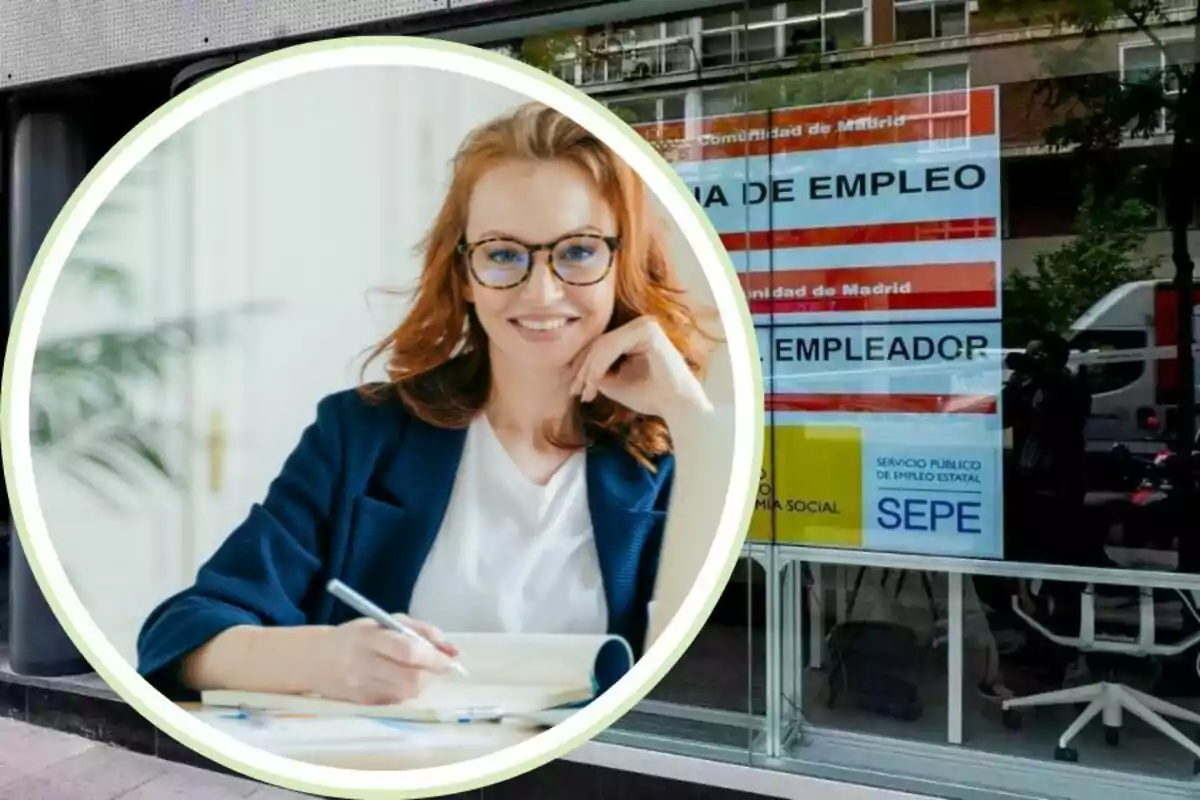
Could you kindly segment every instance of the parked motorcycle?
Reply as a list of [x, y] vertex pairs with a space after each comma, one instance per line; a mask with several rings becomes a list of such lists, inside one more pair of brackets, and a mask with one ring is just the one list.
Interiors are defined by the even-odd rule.
[[1200, 437], [1191, 452], [1185, 455], [1166, 448], [1151, 456], [1136, 455], [1118, 444], [1113, 453], [1127, 479], [1127, 497], [1112, 506], [1120, 517], [1119, 524], [1109, 525], [1109, 544], [1122, 547], [1180, 552], [1181, 545], [1200, 536], [1200, 507], [1196, 506], [1200, 483]]

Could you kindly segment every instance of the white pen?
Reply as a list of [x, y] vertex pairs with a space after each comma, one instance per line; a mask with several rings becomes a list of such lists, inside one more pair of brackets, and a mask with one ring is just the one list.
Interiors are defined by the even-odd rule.
[[[333, 579], [327, 585], [327, 589], [331, 595], [363, 615], [372, 619], [385, 627], [408, 637], [436, 650], [436, 645], [417, 631], [394, 616], [386, 612], [339, 580]], [[463, 677], [467, 677], [467, 671], [458, 660], [451, 660], [450, 667]]]

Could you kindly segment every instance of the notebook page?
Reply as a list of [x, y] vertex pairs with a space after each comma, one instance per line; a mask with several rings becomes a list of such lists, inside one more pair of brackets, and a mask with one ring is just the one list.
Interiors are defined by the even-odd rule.
[[461, 634], [445, 637], [459, 648], [461, 662], [468, 672], [467, 678], [453, 672], [430, 677], [418, 698], [391, 706], [364, 706], [308, 696], [222, 691], [203, 692], [202, 701], [207, 705], [330, 715], [376, 716], [409, 719], [430, 719], [467, 709], [497, 709], [507, 714], [529, 713], [590, 700], [594, 695], [593, 673], [601, 647], [619, 648], [632, 663], [632, 653], [627, 643], [618, 637], [603, 635], [521, 634]]
[[490, 739], [476, 728], [458, 726], [448, 729], [444, 726], [417, 723], [405, 724], [376, 719], [364, 719], [358, 716], [295, 718], [285, 716], [251, 720], [224, 710], [195, 711], [195, 716], [218, 730], [252, 746], [277, 754], [285, 755], [294, 750], [311, 751], [315, 748], [359, 750], [364, 747], [389, 747], [458, 748], [465, 746], [488, 744]]
[[202, 702], [208, 707], [242, 708], [276, 713], [343, 717], [372, 717], [428, 721], [452, 721], [453, 717], [468, 711], [493, 710], [506, 715], [531, 713], [587, 699], [591, 693], [585, 689], [570, 689], [560, 686], [501, 686], [481, 684], [442, 684], [426, 688], [419, 697], [398, 704], [386, 705], [362, 705], [310, 696], [227, 691], [210, 691], [202, 693]]
[[591, 688], [597, 655], [604, 645], [611, 641], [620, 642], [628, 652], [628, 645], [617, 637], [604, 635], [538, 634], [447, 634], [445, 638], [459, 648], [459, 659], [470, 675], [465, 678], [454, 672], [432, 679], [430, 685], [446, 682], [576, 688]]

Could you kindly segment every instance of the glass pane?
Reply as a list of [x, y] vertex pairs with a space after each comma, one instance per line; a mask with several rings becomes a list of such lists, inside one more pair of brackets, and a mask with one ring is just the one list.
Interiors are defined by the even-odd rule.
[[666, 74], [682, 72], [689, 72], [695, 69], [695, 63], [694, 48], [689, 43], [668, 45], [662, 48], [663, 70]]
[[737, 87], [727, 89], [717, 90], [708, 90], [703, 93], [702, 98], [703, 112], [705, 116], [712, 116], [732, 113], [742, 110], [744, 89]]
[[[922, 556], [904, 556], [890, 573], [869, 564], [898, 541], [879, 522], [888, 508], [903, 518], [921, 553], [933, 549], [928, 497], [949, 497], [966, 530], [975, 530], [974, 497], [993, 503], [992, 530], [1003, 531], [1005, 568], [1021, 573], [1057, 563], [1122, 570], [1136, 582], [1141, 570], [1200, 574], [1200, 508], [1185, 505], [1155, 456], [1178, 443], [1181, 363], [1170, 349], [1177, 331], [1170, 231], [1164, 228], [1162, 200], [1137, 175], [1142, 167], [1171, 175], [1169, 136], [1119, 148], [1102, 136], [1085, 160], [1058, 151], [1053, 142], [1080, 138], [1069, 118], [1120, 122], [1131, 98], [1112, 85], [1122, 62], [1131, 76], [1159, 73], [1161, 56], [1153, 46], [1118, 49], [1144, 35], [1128, 27], [1118, 36], [1056, 36], [1048, 43], [988, 2], [969, 14], [970, 30], [1012, 34], [889, 58], [889, 44], [966, 33], [966, 3], [899, 3], [892, 24], [875, 27], [876, 56], [851, 68], [814, 69], [804, 54], [859, 46], [865, 26], [860, 0], [794, 0], [777, 12], [781, 18], [812, 17], [814, 24], [746, 31], [776, 16], [772, 3], [695, 9], [696, 27], [740, 29], [702, 37], [703, 85], [666, 49], [660, 110], [642, 93], [613, 101], [633, 117], [682, 121], [677, 127], [655, 121], [642, 130], [687, 145], [662, 145], [722, 235], [756, 315], [769, 397], [768, 451], [825, 450], [826, 458], [776, 455], [750, 538], [765, 549], [740, 563], [713, 619], [653, 699], [704, 712], [754, 711], [753, 730], [639, 709], [618, 723], [617, 731], [651, 731], [677, 742], [681, 753], [697, 741], [745, 744], [764, 757], [768, 742], [760, 736], [768, 704], [800, 732], [760, 768], [816, 773], [897, 789], [926, 786], [930, 795], [1042, 796], [1052, 779], [1064, 797], [1103, 797], [1096, 773], [1117, 774], [1125, 800], [1150, 800], [1162, 784], [1179, 797], [1195, 791], [1188, 750], [1126, 713], [1118, 745], [1109, 746], [1099, 717], [1071, 745], [1084, 769], [1055, 761], [1056, 741], [1079, 714], [1076, 706], [1007, 708], [1003, 701], [1106, 679], [1191, 710], [1199, 703], [1198, 644], [1178, 655], [1108, 657], [1052, 641], [1013, 608], [1013, 604], [1057, 636], [1078, 637], [1083, 588], [1024, 578], [962, 577], [963, 682], [952, 687], [947, 622], [956, 579], [922, 571]], [[949, 326], [970, 333], [985, 328], [994, 372], [929, 378], [921, 365], [826, 359], [821, 380], [844, 380], [854, 402], [896, 404], [1000, 398], [979, 449], [991, 466], [989, 476], [947, 473], [959, 486], [913, 485], [908, 505], [881, 507], [868, 485], [883, 479], [865, 467], [884, 450], [921, 458], [950, 430], [965, 430], [967, 414], [779, 410], [786, 405], [830, 403], [810, 386], [786, 384], [799, 361], [771, 359], [772, 345], [821, 335], [843, 347], [869, 347], [875, 336], [932, 338]], [[861, 511], [841, 559], [863, 563], [818, 565], [798, 542], [796, 516], [831, 494]], [[953, 171], [978, 159], [989, 164], [1002, 196], [916, 191], [928, 169]], [[1137, 642], [1142, 602], [1135, 587], [1097, 600], [1097, 632]], [[1154, 592], [1154, 641], [1172, 644], [1200, 629], [1200, 622], [1174, 589]], [[906, 303], [935, 302], [982, 263], [984, 306], [1000, 291], [1000, 308], [958, 304], [914, 312]], [[871, 98], [870, 112], [894, 108], [875, 101], [900, 93], [909, 127], [877, 129], [862, 105], [804, 115], [805, 107]], [[862, 314], [798, 292], [828, 286], [900, 287], [900, 294], [857, 298]], [[909, 171], [907, 193], [882, 185], [875, 196], [854, 197], [874, 160]], [[789, 126], [843, 113], [844, 135], [825, 145], [789, 137]], [[864, 468], [823, 484], [848, 447], [827, 429], [841, 428], [861, 438]], [[869, 239], [935, 217], [947, 225], [924, 241], [876, 242]], [[1057, 334], [1069, 342], [1068, 368], [1030, 375], [1030, 361], [1055, 348]], [[765, 78], [734, 67], [773, 53], [778, 40], [783, 74]], [[921, 270], [949, 263], [960, 270], [921, 292]], [[950, 703], [962, 699], [962, 743], [951, 742]], [[745, 144], [698, 147], [701, 133], [729, 143], [747, 128], [757, 136]], [[765, 116], [738, 116], [768, 109], [781, 135], [762, 137]], [[868, 264], [871, 281], [833, 280]], [[1170, 42], [1171, 59], [1189, 59], [1189, 42]], [[949, 446], [949, 462], [961, 462], [965, 438]], [[819, 194], [843, 192], [834, 202], [811, 198], [811, 178]], [[1139, 791], [1138, 775], [1167, 782]], [[999, 130], [978, 118], [980, 108], [997, 116]], [[866, 646], [882, 648], [885, 658], [863, 659]], [[1193, 259], [1200, 249], [1193, 229], [1186, 236]], [[1054, 59], [1060, 51], [1072, 57], [1069, 73]], [[1166, 115], [1161, 130], [1170, 135], [1179, 117]], [[833, 247], [825, 236], [862, 236]], [[770, 249], [777, 236], [800, 246]], [[1160, 32], [1169, 40], [1185, 28], [1171, 25]], [[764, 200], [777, 181], [780, 202]]]
[[846, 16], [827, 18], [825, 25], [826, 46], [828, 51], [838, 51], [861, 47], [864, 42], [864, 33], [865, 17], [859, 13]]
[[931, 38], [933, 34], [933, 16], [930, 7], [921, 7], [912, 9], [896, 9], [896, 29], [895, 34], [898, 41], [910, 41]]
[[1196, 51], [1192, 39], [1176, 39], [1165, 42], [1165, 59], [1168, 64], [1188, 65], [1194, 65], [1196, 62]]
[[935, 5], [934, 10], [934, 35], [938, 37], [960, 36], [967, 34], [967, 16], [965, 3], [948, 3]]
[[[747, 621], [753, 614], [749, 605], [761, 603], [753, 595], [761, 596], [766, 575], [762, 567], [746, 558], [738, 564], [710, 620], [677, 664], [650, 694], [651, 700], [696, 708], [745, 714], [747, 709], [762, 715], [765, 697], [763, 681], [763, 653], [765, 632], [760, 611], [748, 631]], [[745, 733], [727, 729], [723, 737], [744, 745]], [[746, 658], [748, 633], [752, 638], [753, 654]]]
[[713, 12], [704, 14], [701, 18], [701, 25], [703, 30], [717, 30], [729, 28], [736, 24], [736, 13], [731, 11], [722, 11], [720, 12]]
[[[816, 564], [805, 564], [804, 581], [796, 580], [785, 602], [795, 604], [799, 643], [791, 644], [796, 634], [783, 633], [784, 651], [802, 653], [797, 665], [799, 707], [809, 725], [818, 728], [842, 730], [931, 743], [945, 743], [948, 695], [947, 666], [948, 579], [945, 575], [914, 571]], [[995, 684], [999, 672], [994, 662], [995, 646], [977, 597], [972, 597], [966, 627], [972, 666], [967, 683], [981, 686]]]
[[630, 28], [631, 38], [633, 42], [642, 42], [655, 41], [662, 38], [662, 26], [656, 22], [652, 24], [638, 25]]
[[924, 94], [930, 92], [930, 71], [915, 69], [897, 73], [895, 80], [895, 93], [899, 95], [916, 94]]
[[1164, 65], [1166, 69], [1165, 83], [1167, 91], [1173, 94], [1179, 92], [1180, 72], [1184, 75], [1189, 75], [1197, 68], [1195, 50], [1193, 42], [1185, 40], [1175, 40], [1167, 43], [1164, 49]]
[[1158, 81], [1163, 67], [1163, 54], [1156, 46], [1145, 46], [1143, 47], [1132, 47], [1124, 50], [1124, 60], [1125, 80], [1131, 83], [1139, 83]]
[[554, 64], [547, 71], [564, 81], [573, 84], [577, 83], [577, 77], [576, 64], [573, 60]]
[[933, 68], [929, 72], [933, 91], [954, 91], [968, 88], [968, 69], [966, 65], [954, 65], [950, 66]]
[[[760, 563], [745, 557], [737, 566], [710, 619], [686, 653], [645, 702], [623, 718], [619, 726], [621, 733], [640, 732], [688, 743], [722, 747], [745, 758], [757, 719], [765, 713], [765, 570]], [[706, 149], [698, 146], [702, 133], [737, 129], [712, 118], [723, 113], [736, 113], [744, 107], [745, 81], [739, 77], [719, 81], [706, 74], [706, 87], [691, 87], [691, 49], [680, 45], [666, 50], [667, 64], [680, 67], [679, 82], [662, 98], [660, 136], [676, 143], [663, 151], [686, 183], [703, 199], [708, 186], [738, 186], [747, 179], [747, 157], [737, 142]], [[753, 59], [771, 59], [777, 57], [776, 29], [746, 30], [747, 20], [771, 20], [774, 10], [772, 3], [746, 13], [743, 5], [736, 21], [727, 18], [705, 20], [705, 27], [736, 24], [736, 30], [701, 36], [700, 54], [704, 67], [731, 66]], [[721, 233], [746, 231], [748, 227], [744, 209], [727, 208], [723, 214], [709, 216]]]
[[631, 124], [639, 122], [649, 122], [658, 120], [658, 100], [654, 97], [643, 97], [611, 101], [608, 105], [613, 111], [626, 122]]
[[670, 121], [684, 119], [686, 112], [687, 99], [686, 95], [678, 94], [676, 95], [667, 95], [662, 98], [662, 119]]
[[734, 33], [716, 33], [705, 35], [701, 41], [701, 57], [703, 67], [709, 67], [729, 66], [735, 64]]
[[[746, 756], [753, 733], [749, 719], [751, 707], [761, 716], [767, 699], [762, 677], [765, 630], [762, 617], [765, 570], [745, 559], [738, 567], [711, 618], [692, 647], [645, 702], [626, 715], [610, 734], [617, 736], [651, 736], [643, 746], [663, 748], [693, 747], [698, 742]], [[687, 33], [701, 12], [692, 18], [678, 18], [662, 25], [652, 17], [624, 21], [623, 49], [609, 57], [598, 51], [580, 57], [586, 91], [590, 91], [664, 153], [689, 185], [715, 181], [736, 183], [745, 177], [744, 156], [735, 145], [710, 154], [696, 146], [706, 122], [698, 116], [701, 108], [707, 113], [740, 110], [745, 87], [738, 77], [715, 82], [708, 93], [690, 84], [695, 68], [692, 48], [685, 44], [644, 46], [647, 41], [661, 40], [664, 31], [672, 36]], [[748, 32], [740, 26], [734, 30], [703, 36], [700, 49], [706, 65], [734, 65], [748, 53], [761, 53], [770, 59], [776, 55], [775, 30]], [[550, 31], [542, 35], [540, 68], [553, 69], [554, 59], [572, 51], [569, 42], [576, 34]], [[703, 12], [705, 28], [735, 25], [732, 12]], [[664, 88], [651, 94], [621, 82], [655, 75]], [[727, 215], [718, 222], [723, 231], [746, 229], [745, 218]], [[768, 6], [746, 16], [770, 19], [774, 9]]]
[[779, 57], [776, 42], [777, 28], [771, 27], [767, 28], [745, 30], [743, 39], [744, 59], [752, 62], [771, 60]]
[[823, 51], [824, 45], [821, 22], [818, 18], [808, 22], [788, 24], [784, 29], [786, 45], [786, 55], [791, 56], [820, 55]]
[[776, 5], [774, 2], [758, 2], [750, 4], [748, 8], [739, 13], [739, 22], [744, 25], [752, 25], [770, 22], [775, 19]]
[[786, 4], [785, 13], [788, 18], [802, 18], [816, 16], [822, 13], [822, 4], [821, 0], [792, 0]]
[[606, 55], [601, 54], [587, 57], [581, 60], [582, 80], [583, 84], [600, 84], [622, 79], [623, 74], [624, 58], [619, 55]]
[[665, 23], [665, 34], [668, 38], [673, 37], [690, 35], [691, 27], [690, 19], [685, 18], [672, 20]]
[[[1104, 682], [1115, 684], [1169, 713], [1170, 704], [1185, 714], [1200, 711], [1196, 657], [1158, 661], [1122, 654], [1129, 635], [1139, 629], [1139, 614], [1150, 614], [1150, 629], [1156, 642], [1180, 642], [1200, 625], [1194, 593], [1174, 590], [1140, 590], [1135, 586], [1090, 585], [1070, 582], [977, 578], [978, 590], [990, 609], [991, 637], [997, 646], [999, 682], [995, 694], [1010, 699], [1010, 708], [998, 714], [981, 703], [964, 704], [964, 724], [969, 748], [1046, 761], [1065, 760], [1157, 778], [1174, 778], [1192, 773], [1192, 755], [1147, 725], [1133, 723], [1129, 707], [1108, 717], [1108, 724], [1099, 716], [1063, 746], [1059, 739]], [[1083, 637], [1114, 645], [1116, 653], [1085, 652], [1069, 645]], [[1131, 532], [1118, 523], [1109, 528], [1110, 550], [1121, 551], [1120, 541]], [[1055, 700], [1047, 695], [1073, 691]], [[1089, 632], [1085, 618], [1094, 620]]]

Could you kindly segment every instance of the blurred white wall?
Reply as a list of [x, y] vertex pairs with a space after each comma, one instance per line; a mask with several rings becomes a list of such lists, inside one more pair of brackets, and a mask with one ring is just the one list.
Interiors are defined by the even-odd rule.
[[[393, 328], [405, 310], [405, 299], [377, 294], [378, 289], [411, 287], [420, 266], [413, 250], [442, 200], [453, 152], [469, 129], [523, 100], [508, 90], [459, 76], [397, 68], [356, 68], [294, 79], [258, 91], [216, 110], [170, 142], [108, 201], [112, 211], [90, 236], [86, 257], [121, 264], [136, 284], [136, 301], [99, 303], [93, 291], [71, 291], [69, 274], [55, 291], [42, 338], [98, 327], [131, 328], [182, 314], [208, 316], [254, 303], [261, 310], [234, 319], [225, 336], [172, 361], [163, 388], [143, 394], [142, 410], [180, 425], [171, 453], [184, 478], [179, 490], [148, 480], [123, 489], [119, 481], [104, 493], [127, 500], [120, 510], [98, 501], [51, 458], [38, 461], [38, 494], [55, 546], [81, 598], [115, 646], [132, 661], [140, 623], [156, 602], [190, 583], [198, 566], [260, 500], [324, 395], [357, 384], [362, 352]], [[677, 229], [671, 243], [683, 278], [701, 303], [711, 303], [711, 292]], [[708, 379], [714, 400], [727, 404], [733, 398], [727, 353], [719, 350]], [[720, 507], [704, 510], [714, 520]]]

